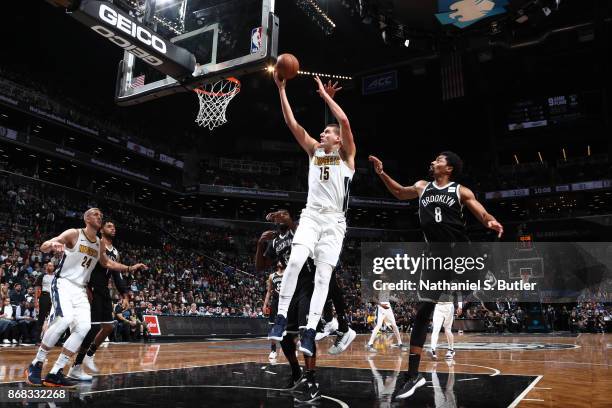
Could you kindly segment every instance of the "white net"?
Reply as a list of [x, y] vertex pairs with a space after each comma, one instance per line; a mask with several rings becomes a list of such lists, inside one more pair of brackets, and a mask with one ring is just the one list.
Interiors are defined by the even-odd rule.
[[206, 84], [201, 88], [195, 90], [199, 100], [199, 111], [195, 121], [201, 126], [209, 128], [211, 130], [224, 124], [227, 122], [226, 115], [226, 110], [229, 103], [240, 91], [240, 81], [235, 78], [227, 78], [214, 83]]

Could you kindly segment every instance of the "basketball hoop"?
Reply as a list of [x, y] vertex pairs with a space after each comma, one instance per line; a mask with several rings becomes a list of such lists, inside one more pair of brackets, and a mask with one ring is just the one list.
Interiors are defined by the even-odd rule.
[[233, 77], [218, 80], [216, 83], [205, 84], [200, 88], [194, 88], [199, 100], [199, 111], [195, 121], [200, 126], [207, 127], [211, 130], [226, 123], [226, 110], [229, 103], [240, 91], [241, 87], [240, 81]]

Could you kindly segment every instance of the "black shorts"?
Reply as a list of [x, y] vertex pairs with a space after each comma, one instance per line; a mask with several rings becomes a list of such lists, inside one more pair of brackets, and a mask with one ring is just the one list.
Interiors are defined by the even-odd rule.
[[307, 318], [309, 311], [313, 291], [313, 287], [309, 285], [306, 287], [298, 288], [295, 293], [289, 305], [287, 316], [287, 324], [286, 331], [289, 333], [298, 333], [300, 328], [307, 326]]
[[274, 324], [278, 310], [278, 298], [277, 298], [271, 302], [270, 307], [271, 311], [268, 318], [269, 320], [269, 324]]
[[91, 324], [110, 323], [116, 320], [113, 311], [112, 299], [108, 288], [92, 288], [93, 298], [91, 304]]

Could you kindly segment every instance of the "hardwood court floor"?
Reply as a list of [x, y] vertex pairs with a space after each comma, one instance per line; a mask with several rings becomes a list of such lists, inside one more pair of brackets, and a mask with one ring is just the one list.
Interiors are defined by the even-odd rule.
[[[390, 403], [390, 394], [397, 378], [397, 371], [406, 369], [408, 354], [390, 346], [395, 340], [392, 335], [381, 335], [375, 344], [379, 353], [368, 353], [363, 346], [369, 337], [360, 334], [345, 353], [335, 356], [326, 353], [332, 339], [325, 339], [318, 343], [318, 372], [322, 393], [328, 397], [319, 406], [399, 406], [492, 407], [612, 407], [610, 362], [612, 335], [583, 334], [578, 336], [521, 335], [517, 336], [487, 336], [472, 334], [455, 337], [457, 353], [453, 364], [447, 364], [442, 358], [436, 363], [426, 354], [422, 355], [421, 371], [425, 372], [428, 383], [403, 403]], [[279, 347], [279, 357], [275, 363], [268, 362], [269, 344], [265, 339], [173, 343], [111, 344], [101, 347], [95, 358], [101, 372], [83, 393], [93, 398], [61, 406], [103, 406], [115, 397], [117, 404], [139, 406], [188, 406], [196, 399], [233, 406], [292, 406], [292, 399], [274, 394], [285, 385], [288, 370]], [[1, 388], [22, 386], [24, 370], [35, 354], [35, 346], [0, 347], [0, 376]], [[59, 350], [51, 352], [44, 371], [50, 368], [58, 354]], [[181, 387], [180, 394], [169, 392], [168, 387]], [[437, 352], [442, 357], [445, 351], [443, 342]], [[121, 397], [120, 392], [129, 388], [131, 392]], [[237, 388], [229, 393], [226, 388]], [[139, 394], [136, 389], [148, 391]], [[442, 333], [439, 341], [446, 340]]]

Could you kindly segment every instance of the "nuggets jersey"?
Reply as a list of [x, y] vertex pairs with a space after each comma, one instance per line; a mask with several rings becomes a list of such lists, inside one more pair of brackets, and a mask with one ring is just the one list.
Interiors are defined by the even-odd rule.
[[309, 181], [308, 195], [306, 207], [316, 210], [323, 210], [333, 212], [345, 212], [348, 207], [350, 185], [355, 171], [351, 169], [341, 158], [337, 150], [328, 154], [321, 148], [317, 148], [310, 160], [308, 181]]
[[[108, 287], [109, 280], [113, 275], [113, 271], [109, 269], [102, 267], [102, 265], [98, 264], [92, 273], [89, 282], [89, 286], [97, 288], [104, 288]], [[106, 247], [106, 256], [110, 259], [117, 262], [119, 261], [119, 255], [118, 250], [114, 247]], [[119, 286], [117, 290], [120, 290]]]
[[452, 181], [443, 187], [439, 187], [433, 182], [429, 182], [423, 191], [419, 199], [419, 217], [422, 230], [427, 242], [464, 242], [468, 241], [463, 213], [463, 205], [460, 200], [460, 185]]
[[90, 241], [85, 234], [83, 229], [79, 229], [79, 233], [77, 241], [73, 248], [69, 248], [65, 247], [64, 254], [56, 272], [56, 277], [66, 279], [79, 286], [85, 286], [89, 281], [91, 273], [100, 259], [100, 240], [97, 236], [95, 241]]

